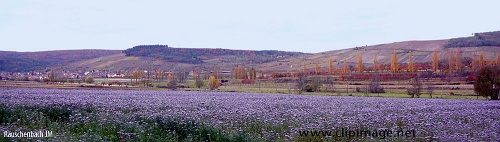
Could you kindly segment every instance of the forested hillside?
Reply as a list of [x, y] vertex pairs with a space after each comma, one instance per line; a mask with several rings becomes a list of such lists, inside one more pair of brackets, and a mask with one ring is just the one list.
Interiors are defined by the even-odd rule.
[[495, 32], [475, 33], [474, 36], [468, 37], [456, 38], [450, 39], [446, 45], [445, 46], [446, 48], [461, 47], [476, 47], [491, 46], [495, 46], [500, 47], [500, 31], [497, 31]]
[[54, 51], [32, 52], [18, 52], [4, 51], [0, 51], [0, 71], [29, 71], [45, 69], [47, 67], [51, 67], [51, 66], [67, 64], [79, 61], [86, 60], [99, 57], [104, 56], [120, 53], [120, 50], [60, 50], [58, 51]]
[[208, 60], [224, 57], [230, 57], [232, 56], [242, 58], [248, 58], [254, 63], [264, 63], [278, 60], [282, 58], [297, 56], [302, 55], [305, 53], [297, 52], [291, 52], [271, 50], [256, 51], [250, 50], [237, 50], [214, 48], [173, 48], [166, 45], [140, 45], [123, 51], [127, 56], [147, 57], [164, 60], [170, 62], [177, 62], [182, 63], [197, 64], [204, 63]]

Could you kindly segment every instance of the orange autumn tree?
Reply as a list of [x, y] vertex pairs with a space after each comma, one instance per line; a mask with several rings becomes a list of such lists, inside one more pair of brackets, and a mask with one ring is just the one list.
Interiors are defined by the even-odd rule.
[[254, 81], [257, 77], [257, 72], [255, 68], [253, 68], [253, 74], [252, 78]]
[[191, 71], [193, 72], [193, 76], [192, 74], [193, 79], [199, 78], [197, 77], [199, 76], [197, 71], [195, 70]]
[[249, 66], [248, 69], [248, 79], [252, 79], [253, 75], [253, 70], [252, 66]]
[[480, 53], [479, 57], [480, 55], [479, 60], [479, 68], [483, 68], [485, 63], [484, 61], [484, 57], [483, 52], [480, 52]]
[[209, 84], [210, 90], [212, 90], [217, 89], [220, 85], [220, 84], [216, 79], [214, 76], [211, 76], [209, 80]]
[[330, 58], [329, 63], [329, 67], [328, 71], [330, 74], [333, 73], [333, 60], [334, 59]]
[[162, 80], [163, 82], [164, 78], [164, 74], [163, 70], [160, 70], [156, 71], [156, 80]]
[[473, 71], [476, 71], [477, 69], [477, 58], [475, 50], [473, 53], [472, 51], [472, 57], [471, 66]]
[[315, 65], [315, 73], [317, 76], [320, 72], [320, 70], [318, 62], [316, 62]]
[[455, 58], [455, 62], [456, 70], [458, 71], [462, 70], [462, 64], [461, 60], [460, 51], [461, 50], [457, 49]]
[[500, 56], [497, 51], [496, 53], [495, 51], [496, 57], [496, 66], [500, 65]]
[[230, 70], [229, 78], [231, 78], [236, 79], [232, 77], [234, 77], [234, 72], [232, 68]]
[[167, 78], [167, 85], [171, 86], [173, 84], [174, 80], [173, 74], [172, 73], [168, 73]]
[[439, 60], [435, 49], [433, 52], [432, 65], [433, 72], [434, 70], [436, 72], [438, 69], [438, 64], [439, 64], [438, 60]]
[[246, 69], [245, 65], [244, 67], [243, 65], [241, 71], [240, 69], [241, 73], [240, 71], [241, 77], [241, 79], [248, 79], [248, 75]]
[[348, 73], [349, 71], [347, 64], [347, 61], [345, 57], [344, 59], [344, 68], [343, 73]]
[[306, 59], [304, 59], [303, 64], [303, 73], [306, 74], [307, 74], [306, 67]]
[[236, 79], [240, 79], [241, 74], [240, 76], [240, 69], [241, 71], [240, 66], [239, 64], [235, 70], [234, 75], [235, 80]]
[[218, 72], [216, 67], [214, 67], [213, 71], [213, 75], [214, 75], [216, 79], [219, 79]]
[[358, 59], [358, 72], [360, 73], [364, 72], [364, 69], [362, 61], [362, 55], [360, 55]]
[[413, 58], [412, 51], [409, 52], [409, 56], [408, 71], [411, 72], [415, 72], [415, 70]]
[[453, 62], [454, 64], [453, 60], [454, 62], [453, 55], [451, 50], [451, 48], [449, 52], [448, 63], [448, 68], [450, 72], [450, 74], [453, 70]]
[[374, 63], [373, 67], [373, 71], [376, 72], [378, 71], [378, 66], [377, 68], [378, 64], [377, 60], [377, 56], [376, 54], [374, 58], [374, 62], [373, 65]]
[[397, 55], [396, 51], [394, 51], [392, 57], [391, 68], [392, 72], [396, 73], [397, 72], [399, 71], [398, 62]]

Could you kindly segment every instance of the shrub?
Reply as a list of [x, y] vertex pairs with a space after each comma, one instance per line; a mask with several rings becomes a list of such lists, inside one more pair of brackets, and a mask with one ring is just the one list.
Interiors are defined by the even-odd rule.
[[176, 87], [178, 83], [177, 84], [177, 80], [173, 79], [172, 80], [168, 80], [167, 83], [167, 87], [171, 88], [172, 87]]
[[204, 82], [200, 79], [196, 79], [195, 82], [195, 86], [198, 88], [200, 88], [204, 86]]
[[305, 87], [303, 89], [304, 91], [309, 92], [314, 92], [313, 86], [310, 84], [309, 84], [305, 85]]
[[313, 81], [312, 79], [311, 83], [306, 84], [303, 89], [303, 91], [310, 92], [315, 92], [320, 91], [320, 89], [322, 85], [321, 80], [320, 82], [319, 78], [313, 78]]
[[48, 78], [43, 78], [43, 82], [47, 83], [47, 85], [49, 81], [50, 83], [50, 79]]
[[94, 78], [91, 76], [89, 76], [85, 78], [85, 83], [91, 84], [89, 83], [94, 83]]
[[247, 84], [249, 84], [253, 82], [251, 79], [244, 79], [243, 78], [242, 83]]
[[315, 91], [320, 91], [322, 84], [322, 83], [319, 77], [316, 77], [315, 79], [314, 77], [311, 83], [313, 91], [317, 92]]

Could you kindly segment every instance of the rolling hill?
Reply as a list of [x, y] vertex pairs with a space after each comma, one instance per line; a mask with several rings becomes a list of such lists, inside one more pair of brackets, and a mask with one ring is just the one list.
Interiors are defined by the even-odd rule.
[[378, 63], [389, 64], [391, 60], [391, 54], [396, 51], [400, 65], [408, 62], [408, 54], [411, 50], [416, 63], [431, 63], [433, 50], [437, 52], [441, 62], [446, 62], [450, 53], [460, 52], [461, 60], [466, 62], [471, 60], [473, 52], [483, 52], [485, 60], [491, 61], [496, 59], [496, 52], [500, 52], [500, 31], [494, 32], [477, 33], [470, 37], [465, 37], [441, 40], [411, 41], [398, 42], [322, 52], [312, 54], [297, 52], [290, 52], [270, 50], [259, 51], [249, 50], [241, 50], [202, 48], [176, 48], [165, 45], [140, 45], [124, 50], [69, 50], [34, 52], [20, 52], [0, 51], [0, 71], [22, 71], [43, 70], [47, 68], [59, 68], [65, 70], [83, 70], [102, 69], [114, 71], [139, 69], [150, 70], [176, 70], [209, 69], [216, 67], [226, 70], [234, 68], [238, 65], [254, 66], [260, 71], [271, 72], [273, 71], [292, 72], [302, 71], [304, 60], [306, 61], [306, 67], [308, 71], [314, 71], [314, 63], [317, 62], [323, 71], [328, 69], [330, 57], [334, 59], [334, 68], [339, 69], [343, 68], [343, 60], [346, 59], [349, 65], [354, 68], [356, 67], [358, 58], [362, 56], [364, 66], [369, 67], [373, 66], [374, 59], [377, 58]]
[[434, 50], [437, 52], [440, 62], [447, 62], [450, 53], [455, 53], [459, 51], [461, 56], [461, 60], [466, 62], [472, 59], [473, 51], [478, 57], [480, 52], [484, 52], [484, 59], [488, 61], [492, 61], [496, 59], [496, 53], [500, 51], [500, 38], [500, 31], [498, 32], [477, 33], [471, 37], [458, 38], [443, 40], [411, 41], [398, 42], [368, 46], [358, 47], [340, 50], [336, 50], [318, 53], [300, 58], [291, 58], [262, 64], [257, 67], [266, 71], [283, 71], [281, 72], [291, 71], [295, 72], [302, 71], [304, 60], [306, 61], [306, 67], [308, 71], [314, 71], [315, 63], [318, 63], [322, 71], [329, 69], [329, 61], [332, 57], [334, 61], [334, 69], [343, 69], [343, 61], [345, 58], [349, 66], [356, 68], [359, 56], [362, 56], [362, 61], [365, 67], [372, 67], [376, 56], [378, 64], [390, 64], [391, 60], [391, 56], [393, 52], [397, 52], [398, 61], [400, 64], [404, 64], [408, 63], [409, 57], [409, 51], [412, 51], [415, 63], [428, 63], [432, 62], [432, 55]]
[[88, 69], [103, 69], [116, 71], [121, 70], [146, 69], [147, 70], [178, 70], [205, 69], [209, 69], [216, 67], [226, 70], [242, 64], [255, 66], [264, 63], [275, 61], [282, 59], [292, 58], [304, 56], [313, 54], [309, 54], [298, 52], [290, 52], [270, 50], [259, 51], [249, 50], [212, 49], [208, 48], [177, 48], [169, 47], [166, 45], [141, 45], [125, 50], [121, 53], [100, 57], [89, 60], [82, 61], [71, 64], [73, 68], [78, 67]]
[[114, 54], [117, 54], [123, 52], [119, 50], [58, 50], [56, 51], [28, 52], [20, 52], [4, 51], [0, 51], [0, 71], [19, 71], [21, 72], [37, 70], [43, 70], [50, 67], [65, 65], [76, 62]]

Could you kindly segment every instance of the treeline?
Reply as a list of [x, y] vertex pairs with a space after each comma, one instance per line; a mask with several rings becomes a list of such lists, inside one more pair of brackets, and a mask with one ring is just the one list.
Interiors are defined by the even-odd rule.
[[159, 59], [166, 60], [174, 62], [189, 63], [195, 64], [202, 63], [201, 59], [197, 57], [197, 54], [192, 52], [193, 51], [183, 50], [181, 49], [179, 50], [168, 47], [168, 45], [141, 45], [122, 51], [128, 56], [149, 57]]
[[53, 65], [58, 64], [45, 61], [36, 60], [24, 58], [14, 57], [0, 57], [0, 71], [19, 72], [24, 72], [36, 70], [36, 69], [48, 67]]
[[300, 52], [291, 52], [271, 50], [256, 51], [248, 50], [238, 50], [222, 49], [218, 48], [214, 49], [187, 48], [173, 48], [166, 45], [141, 45], [122, 51], [128, 56], [148, 57], [165, 60], [173, 62], [187, 63], [196, 64], [203, 63], [203, 60], [210, 59], [217, 56], [229, 56], [246, 57], [250, 57], [259, 56], [259, 58], [253, 58], [255, 63], [262, 63], [267, 62], [274, 61], [278, 59], [277, 57], [285, 57], [296, 56], [304, 54]]
[[474, 34], [474, 36], [470, 37], [456, 38], [450, 39], [446, 45], [445, 44], [445, 48], [460, 47], [472, 47], [491, 46], [500, 46], [500, 30], [499, 32], [495, 32], [479, 33]]
[[117, 54], [122, 51], [116, 50], [59, 50], [57, 51], [29, 52], [20, 52], [0, 51], [0, 71], [17, 72], [25, 72], [29, 71], [40, 70], [50, 67], [56, 66], [65, 65], [76, 62], [90, 59], [110, 55]]

